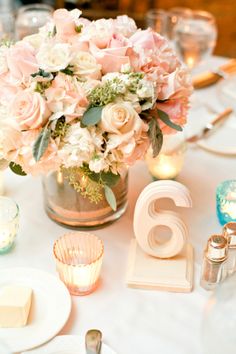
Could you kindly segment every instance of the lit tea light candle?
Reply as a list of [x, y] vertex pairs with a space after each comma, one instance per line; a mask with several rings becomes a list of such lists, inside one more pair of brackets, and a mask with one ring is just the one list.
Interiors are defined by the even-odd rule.
[[99, 238], [92, 234], [84, 232], [73, 232], [64, 235], [55, 242], [54, 247], [54, 255], [57, 269], [60, 278], [66, 285], [72, 295], [86, 295], [92, 292], [97, 288], [101, 269], [104, 251], [103, 243]]
[[180, 172], [183, 166], [186, 147], [185, 140], [183, 134], [179, 133], [172, 135], [164, 136], [163, 145], [160, 154], [154, 158], [152, 154], [152, 149], [149, 149], [146, 155], [146, 160], [149, 171], [155, 179], [174, 179]]
[[229, 222], [235, 222], [236, 220], [236, 180], [229, 180], [221, 183], [217, 188], [216, 194], [217, 214], [219, 220], [222, 225], [223, 225]]
[[19, 210], [18, 206], [12, 199], [5, 197], [0, 197], [0, 254], [4, 254], [8, 252], [12, 247], [13, 246], [18, 229], [19, 225]]

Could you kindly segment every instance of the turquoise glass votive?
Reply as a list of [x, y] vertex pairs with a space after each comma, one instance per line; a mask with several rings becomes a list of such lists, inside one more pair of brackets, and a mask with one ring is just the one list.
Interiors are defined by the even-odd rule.
[[219, 221], [222, 225], [224, 225], [229, 222], [236, 222], [236, 180], [228, 180], [223, 182], [217, 187], [216, 194], [216, 200], [217, 214]]
[[10, 251], [14, 244], [15, 238], [18, 230], [19, 224], [19, 208], [17, 204], [11, 199], [10, 198], [1, 196], [0, 199], [0, 254], [4, 254]]

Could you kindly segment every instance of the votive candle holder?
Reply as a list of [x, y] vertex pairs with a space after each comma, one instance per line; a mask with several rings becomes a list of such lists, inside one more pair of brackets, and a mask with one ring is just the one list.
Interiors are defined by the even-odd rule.
[[183, 133], [180, 132], [173, 135], [165, 135], [163, 138], [163, 143], [162, 148], [159, 154], [155, 157], [153, 157], [153, 153], [151, 147], [148, 151], [146, 155], [146, 161], [149, 171], [153, 178], [159, 180], [172, 179], [176, 178], [182, 169], [184, 162], [186, 149], [186, 145], [185, 138]]
[[0, 196], [0, 254], [4, 254], [8, 252], [13, 247], [19, 226], [19, 208], [15, 201], [9, 198], [4, 196]]
[[216, 204], [217, 214], [219, 221], [222, 225], [224, 225], [229, 222], [236, 222], [236, 180], [227, 180], [218, 185], [216, 192]]
[[53, 250], [56, 263], [56, 267], [60, 278], [65, 284], [72, 295], [86, 295], [91, 293], [98, 287], [104, 252], [103, 242], [96, 236], [90, 233], [84, 232], [72, 232], [66, 234], [55, 241]]

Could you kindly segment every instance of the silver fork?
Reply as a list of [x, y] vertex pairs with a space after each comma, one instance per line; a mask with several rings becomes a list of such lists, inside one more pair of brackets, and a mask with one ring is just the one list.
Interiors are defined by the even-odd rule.
[[200, 133], [194, 135], [186, 139], [187, 142], [190, 143], [194, 143], [201, 139], [205, 137], [211, 132], [212, 132], [215, 127], [221, 123], [227, 118], [229, 117], [233, 110], [232, 108], [228, 108], [219, 114], [210, 122], [202, 129]]

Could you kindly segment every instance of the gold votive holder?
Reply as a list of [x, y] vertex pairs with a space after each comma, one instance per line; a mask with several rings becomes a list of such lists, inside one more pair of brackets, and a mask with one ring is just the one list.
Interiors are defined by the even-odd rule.
[[57, 240], [55, 241], [53, 249], [56, 266], [60, 278], [65, 284], [72, 295], [86, 295], [91, 293], [98, 287], [104, 251], [103, 242], [96, 236], [90, 233], [84, 232], [72, 232], [66, 234]]
[[165, 135], [163, 138], [163, 145], [160, 152], [158, 156], [153, 157], [153, 153], [151, 147], [148, 151], [146, 155], [146, 161], [149, 171], [153, 178], [159, 180], [172, 179], [176, 178], [181, 171], [184, 163], [186, 149], [186, 145], [185, 138], [183, 133], [177, 133], [173, 135]]
[[0, 254], [4, 254], [10, 251], [11, 248], [13, 247], [19, 226], [19, 208], [15, 201], [9, 198], [4, 196], [0, 196]]

